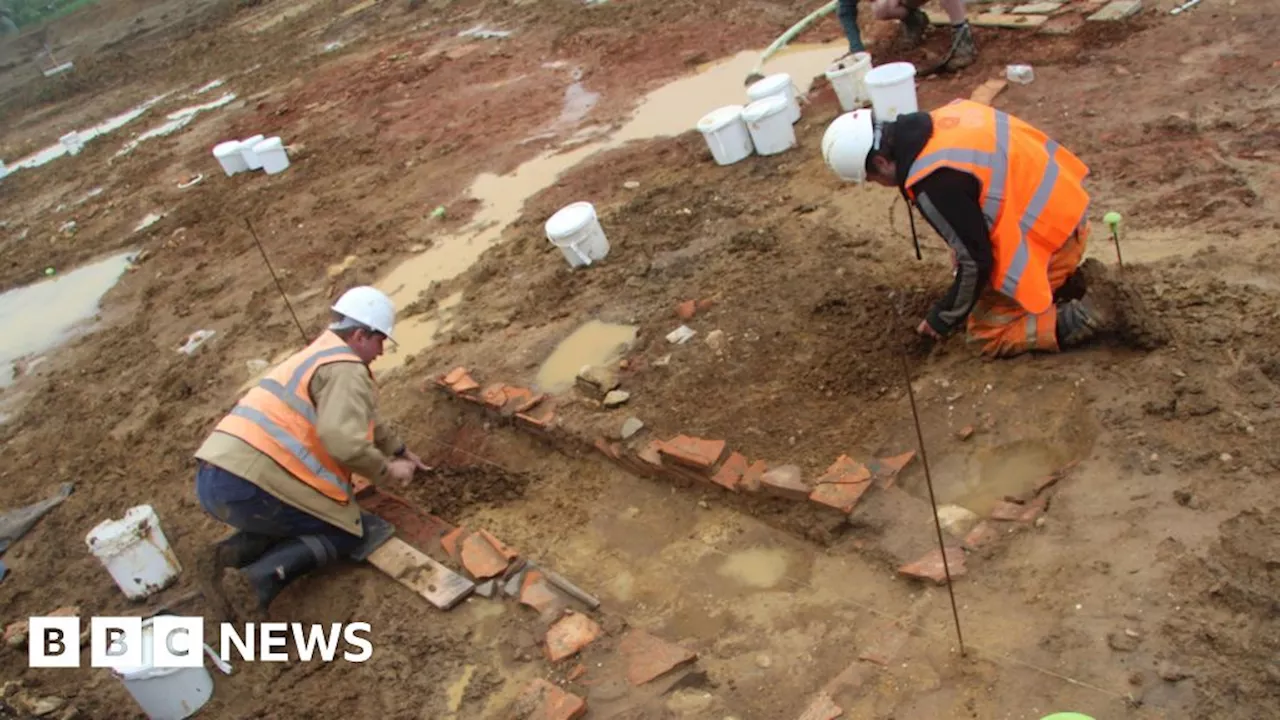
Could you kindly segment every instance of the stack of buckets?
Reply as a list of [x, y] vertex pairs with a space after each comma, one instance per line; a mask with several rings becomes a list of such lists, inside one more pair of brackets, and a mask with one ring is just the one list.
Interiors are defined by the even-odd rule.
[[289, 159], [280, 137], [267, 138], [259, 134], [244, 140], [235, 140], [221, 143], [213, 148], [213, 154], [228, 177], [239, 173], [260, 169], [269, 174], [276, 174], [282, 172], [289, 167]]
[[789, 73], [778, 73], [764, 78], [748, 87], [747, 92], [750, 102], [747, 106], [731, 105], [716, 109], [699, 120], [697, 128], [703, 135], [717, 164], [730, 165], [757, 153], [761, 155], [774, 155], [786, 151], [797, 144], [793, 125], [801, 116], [798, 93]]

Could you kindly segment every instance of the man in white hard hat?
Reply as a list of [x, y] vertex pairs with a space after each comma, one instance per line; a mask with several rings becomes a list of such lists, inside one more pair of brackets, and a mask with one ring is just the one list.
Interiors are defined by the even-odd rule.
[[343, 294], [332, 307], [334, 321], [315, 341], [268, 372], [219, 423], [194, 456], [199, 460], [195, 487], [203, 509], [237, 531], [214, 546], [200, 572], [207, 596], [224, 615], [233, 612], [221, 585], [225, 568], [240, 570], [238, 577], [249, 585], [261, 612], [288, 583], [301, 575], [345, 557], [361, 547], [373, 516], [363, 516], [353, 497], [352, 476], [408, 482], [417, 469], [429, 469], [376, 416], [376, 388], [369, 365], [382, 354], [384, 341], [391, 340], [396, 308], [386, 295], [372, 287], [356, 287]]
[[1139, 309], [1140, 298], [1111, 279], [1105, 267], [1093, 260], [1080, 264], [1087, 242], [1089, 196], [1082, 184], [1089, 170], [1074, 154], [1024, 121], [980, 103], [961, 99], [933, 111], [900, 115], [891, 123], [875, 123], [869, 109], [839, 116], [826, 130], [822, 144], [825, 161], [841, 179], [858, 183], [868, 181], [898, 189], [948, 244], [955, 273], [951, 289], [916, 327], [919, 335], [939, 340], [964, 327], [971, 342], [981, 343], [984, 355], [1006, 357], [1030, 351], [1056, 352], [1102, 333], [1129, 334], [1128, 320], [1121, 308]]
[[[872, 0], [872, 16], [878, 20], [898, 20], [902, 23], [900, 44], [904, 50], [914, 49], [921, 43], [930, 24], [929, 16], [920, 8], [928, 0]], [[942, 65], [946, 70], [955, 71], [969, 66], [976, 60], [977, 50], [971, 27], [967, 21], [964, 0], [940, 0], [939, 4], [947, 14], [951, 25], [952, 41], [950, 51]], [[839, 0], [837, 14], [849, 44], [849, 56], [865, 50], [857, 20], [857, 7], [859, 0]]]

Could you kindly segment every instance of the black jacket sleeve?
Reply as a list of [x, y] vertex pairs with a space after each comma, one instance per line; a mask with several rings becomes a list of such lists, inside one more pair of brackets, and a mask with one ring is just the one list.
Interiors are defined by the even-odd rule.
[[941, 335], [946, 336], [958, 329], [972, 310], [989, 279], [993, 264], [993, 254], [986, 220], [981, 207], [979, 182], [972, 175], [944, 167], [932, 173], [915, 185], [916, 205], [924, 217], [951, 249], [955, 262], [955, 277], [949, 292], [935, 305], [926, 318], [931, 328]]

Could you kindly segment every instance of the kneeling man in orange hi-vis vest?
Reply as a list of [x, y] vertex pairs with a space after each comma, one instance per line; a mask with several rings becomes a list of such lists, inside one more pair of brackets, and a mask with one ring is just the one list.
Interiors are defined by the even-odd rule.
[[376, 387], [369, 364], [382, 354], [384, 341], [391, 339], [396, 308], [386, 295], [371, 287], [356, 287], [343, 294], [332, 307], [334, 321], [316, 340], [267, 373], [219, 423], [197, 452], [196, 491], [204, 510], [237, 530], [214, 546], [200, 571], [205, 593], [221, 613], [234, 613], [222, 584], [225, 569], [234, 569], [240, 584], [250, 586], [243, 594], [255, 598], [262, 612], [283, 588], [299, 576], [359, 551], [370, 535], [387, 527], [372, 515], [363, 514], [354, 499], [353, 476], [408, 482], [417, 469], [429, 470], [376, 416]]
[[1082, 343], [1096, 335], [1122, 332], [1128, 321], [1117, 298], [1122, 291], [1102, 264], [1092, 259], [1080, 265], [1089, 235], [1089, 196], [1083, 185], [1089, 169], [1073, 153], [1022, 120], [974, 101], [959, 100], [933, 111], [904, 114], [887, 123], [874, 122], [870, 109], [840, 115], [827, 129], [822, 144], [825, 162], [841, 179], [859, 183], [867, 181], [898, 188], [946, 242], [952, 254], [954, 280], [949, 291], [917, 326], [918, 334], [937, 340], [965, 327], [969, 340], [980, 344], [985, 355], [1005, 357], [1032, 351], [1056, 351]]

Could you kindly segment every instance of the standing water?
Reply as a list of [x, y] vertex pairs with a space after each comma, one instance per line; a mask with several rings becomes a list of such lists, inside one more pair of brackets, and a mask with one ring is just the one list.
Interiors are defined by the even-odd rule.
[[638, 331], [635, 326], [612, 324], [593, 320], [581, 326], [559, 344], [540, 368], [535, 381], [535, 386], [539, 391], [553, 393], [564, 392], [572, 387], [579, 372], [585, 366], [603, 366], [617, 361], [635, 340]]
[[61, 276], [0, 294], [0, 387], [8, 387], [15, 379], [14, 362], [21, 358], [37, 356], [72, 338], [86, 328], [86, 322], [98, 312], [100, 299], [114, 286], [130, 263], [132, 253], [123, 253], [77, 269]]
[[[469, 195], [483, 203], [471, 222], [458, 233], [436, 238], [430, 248], [396, 267], [376, 284], [402, 306], [414, 301], [432, 282], [445, 282], [470, 268], [484, 252], [497, 243], [506, 227], [517, 219], [527, 199], [553, 184], [561, 174], [598, 152], [614, 149], [630, 141], [676, 135], [693, 130], [698, 120], [707, 112], [725, 104], [745, 104], [747, 98], [744, 80], [759, 58], [760, 51], [745, 51], [725, 60], [698, 68], [698, 72], [665, 85], [641, 99], [632, 118], [617, 131], [600, 141], [561, 153], [552, 151], [532, 159], [507, 175], [480, 174], [469, 188]], [[821, 75], [835, 58], [844, 52], [844, 42], [819, 45], [794, 45], [775, 55], [765, 67], [768, 73], [787, 72], [802, 94], [807, 92], [814, 77]], [[417, 334], [409, 341], [400, 342], [394, 353], [383, 357], [381, 363], [388, 369], [402, 364], [407, 357], [433, 345], [433, 338]], [[571, 90], [566, 96], [567, 107], [584, 100]]]

